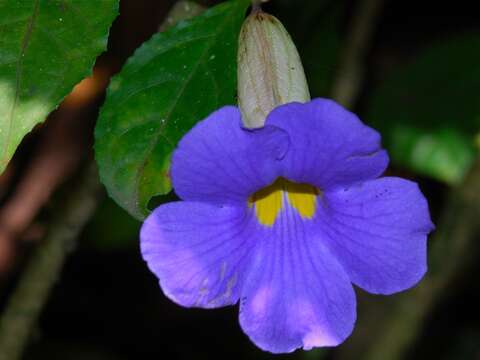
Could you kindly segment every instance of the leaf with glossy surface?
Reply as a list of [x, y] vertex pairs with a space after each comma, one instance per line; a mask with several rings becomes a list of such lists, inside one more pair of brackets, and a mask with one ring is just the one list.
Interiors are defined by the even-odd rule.
[[474, 137], [480, 128], [480, 43], [480, 34], [471, 34], [449, 39], [428, 49], [418, 56], [414, 62], [396, 72], [374, 92], [370, 109], [367, 118], [371, 124], [381, 131], [393, 162], [446, 183], [455, 184], [460, 182], [468, 170], [475, 156]]
[[0, 172], [1, 174], [24, 136], [37, 124], [44, 121], [47, 116], [71, 90], [74, 85], [89, 74], [96, 58], [106, 47], [109, 28], [118, 11], [118, 0], [87, 1], [79, 0], [1, 0], [0, 5]]
[[112, 198], [132, 215], [140, 220], [148, 214], [147, 204], [153, 196], [166, 193], [170, 190], [169, 167], [169, 158], [179, 139], [197, 122], [221, 106], [235, 103], [236, 83], [236, 55], [238, 34], [249, 2], [245, 0], [234, 0], [219, 5], [192, 19], [185, 21], [162, 33], [158, 33], [138, 49], [118, 75], [114, 77], [108, 90], [106, 102], [101, 111], [95, 134], [96, 159], [99, 166], [101, 179]]

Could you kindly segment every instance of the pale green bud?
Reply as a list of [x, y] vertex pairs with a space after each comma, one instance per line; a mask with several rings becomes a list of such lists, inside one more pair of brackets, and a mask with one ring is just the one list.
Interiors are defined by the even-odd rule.
[[242, 27], [239, 38], [238, 63], [238, 100], [244, 126], [248, 128], [259, 128], [263, 126], [267, 115], [277, 106], [291, 102], [308, 102], [310, 98], [308, 87], [302, 64], [296, 48], [290, 36], [279, 20], [273, 16], [258, 10], [252, 12], [247, 18]]

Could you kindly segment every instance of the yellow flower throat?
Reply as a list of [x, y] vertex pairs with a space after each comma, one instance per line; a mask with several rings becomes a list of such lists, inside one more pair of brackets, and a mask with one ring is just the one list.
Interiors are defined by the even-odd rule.
[[317, 198], [320, 192], [317, 188], [307, 184], [301, 184], [292, 182], [284, 178], [278, 178], [274, 183], [254, 193], [248, 200], [249, 206], [255, 208], [255, 215], [260, 223], [267, 226], [272, 226], [280, 213], [285, 206], [289, 205], [298, 212], [301, 217], [305, 219], [312, 219], [315, 213], [317, 204]]

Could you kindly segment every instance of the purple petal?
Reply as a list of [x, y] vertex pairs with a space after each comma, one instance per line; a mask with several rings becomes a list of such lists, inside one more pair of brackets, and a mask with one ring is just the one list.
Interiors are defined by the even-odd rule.
[[267, 119], [266, 124], [276, 126], [286, 131], [290, 137], [291, 145], [288, 152], [283, 161], [284, 165], [283, 176], [293, 181], [312, 184], [323, 190], [376, 178], [382, 174], [388, 165], [388, 157], [386, 152], [381, 149], [380, 136], [376, 131], [366, 126], [353, 114], [331, 100], [323, 99], [315, 99], [306, 104], [292, 103], [278, 107], [271, 112]]
[[412, 287], [422, 278], [427, 268], [426, 257], [426, 245], [427, 235], [433, 228], [426, 200], [415, 183], [399, 178], [386, 177], [324, 194], [324, 206], [316, 219], [319, 227], [328, 237], [327, 245], [343, 265], [353, 283], [371, 293], [390, 294]]
[[253, 217], [249, 216], [246, 207], [224, 207], [194, 202], [175, 202], [160, 206], [146, 219], [141, 230], [141, 253], [152, 272], [159, 278], [161, 288], [170, 299], [183, 306], [211, 308], [233, 304], [238, 300], [247, 261], [250, 252], [257, 239], [254, 232], [256, 224], [252, 223]]
[[248, 197], [254, 192], [274, 181], [278, 177], [280, 160], [285, 154], [289, 145], [288, 135], [282, 130], [269, 126], [256, 130], [246, 130], [241, 127], [241, 116], [238, 108], [227, 106], [215, 112], [199, 123], [188, 133], [183, 137], [173, 155], [172, 164], [172, 178], [175, 191], [183, 200], [196, 201], [224, 204], [232, 204], [245, 203]]
[[351, 333], [355, 320], [355, 295], [350, 281], [341, 266], [327, 248], [322, 245], [323, 240], [307, 229], [313, 224], [311, 220], [304, 220], [290, 207], [282, 213], [274, 226], [266, 230], [253, 255], [248, 274], [245, 280], [240, 306], [240, 323], [242, 328], [255, 344], [264, 350], [276, 353], [291, 352], [298, 348], [309, 349], [313, 347], [338, 345]]

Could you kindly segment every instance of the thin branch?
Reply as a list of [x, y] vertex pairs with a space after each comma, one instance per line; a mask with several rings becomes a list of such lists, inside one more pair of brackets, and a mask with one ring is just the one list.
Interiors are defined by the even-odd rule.
[[362, 85], [364, 74], [364, 63], [366, 52], [369, 46], [372, 34], [374, 29], [383, 4], [383, 0], [365, 0], [361, 1], [352, 21], [342, 53], [340, 62], [332, 90], [332, 98], [347, 107], [352, 107], [357, 98]]
[[9, 299], [5, 310], [0, 321], [0, 360], [15, 360], [21, 358], [23, 350], [29, 338], [30, 332], [47, 300], [48, 296], [60, 273], [67, 255], [72, 249], [75, 240], [95, 210], [101, 188], [95, 166], [92, 163], [84, 173], [82, 181], [60, 210], [52, 223], [50, 231], [46, 238], [37, 248], [21, 277], [17, 287]]
[[252, 8], [252, 13], [260, 12], [262, 9], [261, 5], [263, 1], [259, 0], [251, 0]]

